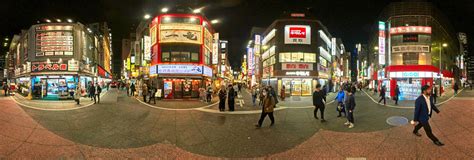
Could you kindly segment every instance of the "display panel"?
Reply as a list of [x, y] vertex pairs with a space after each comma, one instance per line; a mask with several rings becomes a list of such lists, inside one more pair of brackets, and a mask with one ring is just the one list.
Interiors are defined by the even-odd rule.
[[185, 43], [202, 44], [202, 26], [198, 25], [182, 24], [161, 24], [160, 26], [159, 43]]
[[73, 39], [73, 32], [67, 31], [49, 31], [45, 32], [40, 32], [36, 33], [36, 49], [35, 47], [36, 56], [43, 56], [64, 55], [73, 55], [73, 47], [74, 43]]
[[286, 25], [285, 28], [285, 36], [284, 43], [287, 44], [311, 44], [311, 27], [307, 25]]

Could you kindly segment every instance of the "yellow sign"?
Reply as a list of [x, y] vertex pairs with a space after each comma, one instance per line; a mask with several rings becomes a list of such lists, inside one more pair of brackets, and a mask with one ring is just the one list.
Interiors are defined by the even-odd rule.
[[202, 27], [201, 25], [181, 24], [160, 24], [159, 44], [160, 43], [185, 43], [202, 44]]
[[157, 35], [157, 30], [156, 25], [154, 25], [150, 28], [151, 40], [151, 45], [152, 45], [156, 44], [157, 40], [156, 33]]

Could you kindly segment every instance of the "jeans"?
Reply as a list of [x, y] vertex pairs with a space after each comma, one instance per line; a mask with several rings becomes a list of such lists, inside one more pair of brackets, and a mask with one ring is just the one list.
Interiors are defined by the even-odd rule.
[[383, 99], [384, 104], [386, 104], [386, 100], [385, 96], [381, 96], [380, 100], [377, 102], [380, 103]]
[[418, 133], [418, 130], [422, 127], [424, 128], [425, 132], [430, 139], [434, 142], [440, 141], [436, 138], [437, 137], [433, 135], [429, 122], [423, 123], [419, 122], [421, 123], [418, 123], [415, 127], [413, 131], [413, 133]]

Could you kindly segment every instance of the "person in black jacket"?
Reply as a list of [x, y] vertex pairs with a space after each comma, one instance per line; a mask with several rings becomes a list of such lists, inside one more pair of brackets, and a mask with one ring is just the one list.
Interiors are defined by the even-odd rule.
[[325, 105], [324, 94], [322, 90], [321, 92], [321, 85], [317, 83], [316, 88], [312, 95], [313, 103], [314, 107], [315, 105], [314, 115], [315, 119], [318, 119], [317, 114], [318, 108], [321, 112], [320, 114], [321, 116], [321, 122], [326, 122], [326, 120], [324, 118], [324, 113]]
[[414, 118], [411, 122], [411, 124], [416, 125], [413, 131], [413, 134], [419, 137], [422, 135], [418, 133], [419, 129], [424, 128], [425, 132], [429, 138], [433, 141], [434, 144], [438, 146], [442, 146], [444, 145], [437, 137], [433, 135], [429, 121], [433, 112], [434, 111], [439, 114], [440, 112], [433, 102], [432, 97], [430, 97], [431, 90], [431, 86], [425, 85], [421, 88], [422, 92], [422, 95], [421, 95], [416, 99], [415, 104]]
[[98, 103], [100, 103], [100, 96], [102, 89], [98, 83], [96, 83], [95, 94], [93, 95], [97, 96], [97, 101], [95, 101], [96, 99], [94, 96], [94, 101]]
[[395, 101], [395, 105], [398, 105], [398, 102], [400, 94], [399, 86], [397, 85], [396, 84], [395, 93], [394, 99]]
[[232, 111], [230, 112], [234, 111], [235, 98], [236, 94], [236, 93], [232, 85], [229, 85], [228, 97], [228, 101], [229, 111]]
[[157, 90], [154, 85], [152, 85], [148, 88], [148, 92], [150, 96], [148, 102], [150, 105], [151, 101], [152, 99], [154, 102], [155, 105], [156, 103], [156, 99], [155, 95], [157, 91]]
[[224, 86], [222, 86], [218, 93], [219, 99], [219, 111], [223, 112], [224, 110], [225, 112], [225, 108], [226, 94], [226, 90]]
[[378, 103], [381, 103], [382, 99], [384, 103], [383, 103], [385, 106], [386, 102], [385, 92], [386, 92], [385, 86], [382, 86], [380, 92], [379, 97], [380, 95], [380, 101], [379, 99]]
[[92, 99], [90, 100], [95, 102], [93, 103], [96, 103], [96, 99], [95, 92], [96, 94], [96, 89], [93, 83], [90, 83], [89, 90], [89, 97]]
[[345, 105], [347, 113], [347, 117], [348, 121], [344, 124], [348, 126], [348, 128], [353, 128], [354, 126], [354, 120], [353, 113], [356, 105], [354, 95], [353, 95], [355, 91], [353, 89], [349, 89], [351, 90], [347, 92], [346, 105]]

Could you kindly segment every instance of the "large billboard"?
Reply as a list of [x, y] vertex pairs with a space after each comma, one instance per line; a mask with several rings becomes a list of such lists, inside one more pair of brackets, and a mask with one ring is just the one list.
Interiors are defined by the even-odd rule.
[[311, 27], [307, 25], [286, 25], [285, 28], [285, 34], [284, 43], [287, 44], [311, 44]]
[[202, 44], [202, 26], [198, 25], [184, 24], [160, 24], [159, 43], [185, 43]]
[[247, 65], [247, 72], [249, 76], [253, 75], [253, 69], [254, 61], [254, 57], [253, 48], [247, 48], [247, 59], [248, 57], [247, 63], [248, 67]]
[[73, 26], [41, 26], [36, 28], [36, 32], [35, 39], [36, 41], [35, 46], [35, 50], [36, 56], [54, 56], [73, 55], [74, 41], [73, 30]]

